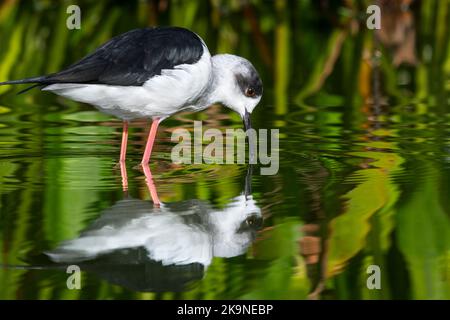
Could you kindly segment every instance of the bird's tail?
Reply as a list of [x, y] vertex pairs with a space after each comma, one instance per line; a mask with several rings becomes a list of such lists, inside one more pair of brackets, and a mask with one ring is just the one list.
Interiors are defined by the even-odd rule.
[[36, 84], [40, 84], [47, 78], [44, 76], [40, 76], [38, 77], [32, 77], [23, 79], [0, 82], [0, 85], [4, 85], [21, 84], [29, 84], [33, 83]]
[[38, 77], [34, 77], [16, 80], [12, 80], [8, 81], [0, 82], [0, 85], [5, 85], [24, 84], [33, 84], [33, 85], [24, 89], [17, 93], [19, 94], [23, 93], [36, 87], [45, 85], [44, 80], [47, 78], [44, 76], [40, 76]]

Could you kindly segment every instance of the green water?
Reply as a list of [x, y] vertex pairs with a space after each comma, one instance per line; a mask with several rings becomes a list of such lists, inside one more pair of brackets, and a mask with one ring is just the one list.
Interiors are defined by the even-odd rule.
[[[257, 165], [249, 177], [246, 165], [175, 165], [170, 161], [171, 133], [175, 128], [193, 129], [193, 120], [202, 120], [205, 127], [222, 129], [242, 127], [239, 116], [218, 105], [199, 113], [177, 115], [161, 123], [150, 166], [158, 196], [163, 203], [163, 209], [154, 208], [143, 172], [137, 168], [142, 154], [148, 125], [145, 121], [131, 124], [127, 163], [129, 192], [122, 191], [120, 170], [116, 167], [120, 146], [121, 122], [99, 113], [91, 107], [34, 89], [22, 95], [15, 94], [24, 87], [0, 86], [0, 299], [221, 299], [258, 298], [285, 299], [450, 299], [450, 153], [449, 98], [450, 86], [449, 1], [423, 1], [393, 20], [409, 26], [415, 40], [405, 36], [399, 46], [376, 40], [363, 24], [356, 31], [352, 16], [364, 17], [364, 1], [349, 1], [354, 7], [345, 8], [337, 2], [328, 9], [322, 9], [313, 1], [252, 1], [248, 8], [236, 2], [193, 2], [173, 1], [167, 8], [143, 1], [121, 5], [116, 2], [76, 1], [82, 9], [82, 30], [65, 29], [66, 4], [48, 1], [0, 2], [0, 81], [48, 73], [67, 66], [116, 34], [155, 23], [187, 26], [204, 38], [212, 53], [227, 52], [244, 56], [253, 62], [264, 80], [264, 98], [252, 114], [253, 128], [280, 129], [280, 166], [277, 175], [262, 176]], [[56, 264], [45, 254], [76, 238], [86, 229], [98, 230], [105, 225], [124, 225], [136, 219], [150, 236], [154, 260], [143, 247], [104, 253], [94, 259]], [[241, 228], [231, 239], [243, 239], [237, 249], [219, 247], [224, 241], [207, 222], [211, 217], [227, 219], [242, 205], [240, 196], [251, 181], [253, 204], [251, 215], [235, 218]], [[81, 290], [68, 290], [66, 265], [75, 263], [81, 267]], [[368, 265], [380, 266], [381, 289], [369, 290], [366, 285]], [[204, 252], [189, 243], [206, 243]], [[170, 252], [185, 253], [179, 261]], [[200, 233], [205, 241], [194, 238]]]

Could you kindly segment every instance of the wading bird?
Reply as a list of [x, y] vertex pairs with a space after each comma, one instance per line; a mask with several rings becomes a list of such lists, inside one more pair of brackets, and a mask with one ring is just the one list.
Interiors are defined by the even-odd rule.
[[13, 84], [34, 84], [29, 88], [37, 87], [76, 101], [91, 104], [101, 111], [124, 120], [120, 156], [120, 163], [125, 162], [129, 120], [140, 118], [153, 119], [141, 164], [148, 164], [159, 123], [171, 115], [180, 111], [197, 111], [202, 110], [215, 103], [220, 103], [239, 113], [243, 120], [246, 130], [251, 127], [250, 114], [259, 102], [263, 91], [262, 81], [252, 64], [244, 58], [228, 54], [211, 55], [204, 41], [196, 34], [186, 29], [178, 27], [152, 27], [154, 28], [135, 29], [113, 38], [90, 54], [62, 71], [44, 76], [1, 82], [0, 85]]

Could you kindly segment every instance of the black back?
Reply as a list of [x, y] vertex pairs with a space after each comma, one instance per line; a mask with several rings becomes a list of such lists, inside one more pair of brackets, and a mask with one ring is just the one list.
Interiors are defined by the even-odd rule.
[[202, 40], [194, 33], [186, 29], [178, 27], [153, 27], [155, 28], [135, 29], [115, 37], [100, 47], [96, 51], [60, 72], [39, 78], [36, 82], [42, 84], [65, 83], [86, 83], [131, 86], [139, 86], [155, 75], [160, 75], [162, 69], [171, 69], [180, 64], [192, 64], [197, 62], [203, 54]]

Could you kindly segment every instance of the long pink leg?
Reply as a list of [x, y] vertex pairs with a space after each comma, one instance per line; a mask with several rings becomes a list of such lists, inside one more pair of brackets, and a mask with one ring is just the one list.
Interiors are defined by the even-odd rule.
[[120, 163], [125, 162], [126, 156], [127, 145], [128, 133], [128, 123], [127, 121], [123, 121], [123, 127], [122, 138], [120, 156]]
[[159, 207], [161, 203], [158, 196], [156, 188], [154, 184], [151, 172], [148, 163], [143, 163], [142, 165], [143, 169], [146, 179], [146, 183], [150, 193], [154, 206]]
[[122, 180], [123, 191], [127, 191], [128, 187], [128, 183], [126, 167], [125, 161], [126, 157], [127, 144], [128, 136], [128, 123], [127, 121], [123, 121], [123, 127], [122, 138], [120, 156], [120, 160], [119, 162]]
[[126, 163], [124, 161], [120, 161], [119, 163], [120, 165], [120, 169], [121, 173], [122, 181], [123, 190], [124, 192], [128, 190], [128, 181], [127, 176]]
[[160, 118], [154, 118], [151, 126], [147, 141], [146, 146], [143, 157], [141, 163], [143, 166], [149, 162], [153, 146], [157, 131], [159, 123], [160, 123]]

